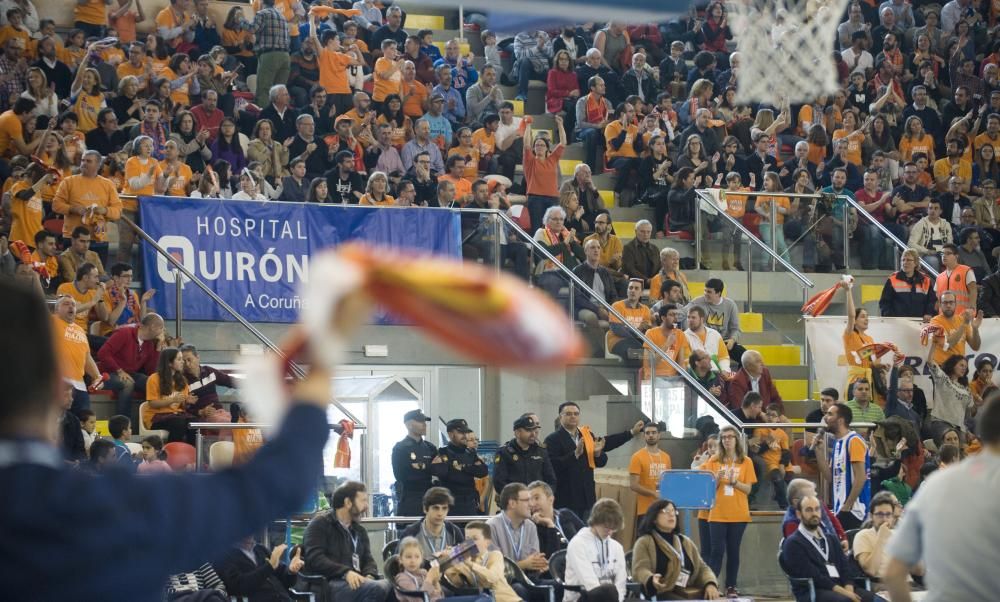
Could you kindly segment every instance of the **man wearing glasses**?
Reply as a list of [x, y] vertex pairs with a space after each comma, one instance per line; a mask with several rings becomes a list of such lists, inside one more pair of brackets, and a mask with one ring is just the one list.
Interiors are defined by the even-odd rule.
[[[889, 556], [884, 551], [902, 512], [902, 508], [893, 494], [885, 490], [875, 495], [871, 504], [871, 526], [861, 530], [856, 534], [853, 545], [854, 556], [865, 574], [874, 578], [883, 579]], [[914, 574], [923, 574], [922, 568], [918, 568]]]
[[941, 252], [943, 269], [936, 279], [935, 289], [940, 296], [946, 291], [954, 292], [957, 304], [955, 309], [956, 313], [962, 313], [968, 309], [976, 311], [978, 298], [978, 287], [974, 271], [968, 266], [960, 264], [958, 247], [953, 244], [943, 244]]

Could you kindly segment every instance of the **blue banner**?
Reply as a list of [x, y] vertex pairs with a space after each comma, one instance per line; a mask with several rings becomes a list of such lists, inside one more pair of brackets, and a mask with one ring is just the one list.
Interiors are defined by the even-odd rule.
[[[301, 302], [297, 292], [301, 283], [309, 279], [309, 257], [320, 250], [356, 239], [394, 248], [409, 248], [424, 253], [461, 258], [460, 216], [458, 212], [421, 208], [388, 208], [249, 201], [186, 199], [171, 197], [141, 197], [140, 202], [140, 226], [167, 251], [246, 319], [252, 322], [290, 323], [296, 321]], [[144, 288], [157, 290], [150, 307], [168, 319], [175, 319], [175, 277], [172, 265], [148, 245], [143, 245]], [[196, 285], [189, 283], [183, 287], [183, 318], [193, 320], [234, 320]]]

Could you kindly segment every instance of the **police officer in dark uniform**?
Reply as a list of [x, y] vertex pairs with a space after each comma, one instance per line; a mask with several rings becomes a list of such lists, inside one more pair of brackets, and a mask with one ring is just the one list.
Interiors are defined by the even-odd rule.
[[398, 501], [397, 516], [422, 516], [423, 512], [422, 503], [423, 495], [432, 485], [432, 477], [429, 466], [438, 453], [437, 448], [423, 438], [426, 434], [427, 424], [431, 419], [418, 410], [413, 410], [406, 413], [403, 419], [409, 435], [394, 446], [392, 452], [392, 466], [396, 484], [396, 493]]
[[548, 452], [543, 446], [538, 444], [538, 434], [541, 426], [535, 422], [530, 415], [523, 415], [513, 422], [514, 437], [498, 450], [495, 462], [493, 479], [494, 491], [502, 491], [507, 484], [516, 482], [527, 485], [538, 480], [544, 481], [552, 487], [556, 486], [556, 475], [548, 456]]
[[453, 510], [454, 514], [460, 516], [479, 515], [478, 493], [475, 484], [475, 479], [488, 476], [488, 466], [477, 456], [467, 452], [466, 435], [472, 432], [465, 419], [453, 419], [446, 424], [449, 441], [448, 445], [439, 449], [438, 454], [431, 463], [430, 468], [431, 474], [438, 479], [438, 485], [448, 488], [455, 500]]

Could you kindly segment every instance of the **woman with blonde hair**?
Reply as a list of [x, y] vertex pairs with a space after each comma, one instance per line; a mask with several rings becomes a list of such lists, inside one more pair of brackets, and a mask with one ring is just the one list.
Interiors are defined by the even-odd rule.
[[563, 223], [568, 230], [575, 231], [579, 240], [583, 239], [585, 235], [589, 235], [591, 228], [590, 224], [583, 220], [584, 210], [579, 201], [579, 197], [576, 191], [572, 189], [565, 189], [560, 191], [560, 200], [559, 205], [566, 213], [566, 221]]
[[78, 120], [77, 129], [84, 134], [98, 127], [97, 116], [101, 109], [107, 106], [104, 95], [101, 91], [101, 82], [99, 72], [93, 68], [80, 68], [71, 87], [71, 110], [76, 113]]
[[[711, 540], [711, 553], [708, 563], [713, 573], [718, 575], [722, 567], [723, 558], [726, 557], [726, 596], [731, 597], [738, 596], [737, 584], [740, 562], [740, 545], [747, 526], [751, 521], [748, 496], [753, 484], [757, 482], [752, 461], [746, 454], [742, 433], [731, 425], [725, 425], [720, 430], [719, 436], [720, 446], [716, 456], [702, 464], [701, 469], [709, 471], [716, 475], [716, 499], [708, 517]], [[748, 395], [759, 395], [750, 391]]]
[[[760, 215], [762, 220], [758, 226], [764, 242], [771, 246], [774, 251], [787, 259], [788, 249], [784, 236], [784, 224], [786, 216], [793, 215], [796, 209], [793, 205], [791, 199], [786, 196], [773, 195], [758, 197], [754, 210]], [[764, 191], [770, 193], [782, 193], [782, 188], [779, 175], [772, 171], [767, 171], [763, 177]], [[773, 206], [773, 222], [772, 219], [772, 204]]]
[[670, 247], [664, 247], [659, 254], [661, 265], [659, 272], [650, 280], [650, 295], [659, 299], [660, 291], [662, 283], [668, 280], [672, 280], [680, 284], [682, 297], [681, 303], [686, 304], [691, 301], [691, 297], [687, 276], [679, 269], [680, 259], [680, 255], [678, 251]]
[[900, 155], [900, 162], [905, 163], [913, 160], [913, 154], [923, 153], [927, 156], [929, 164], [934, 164], [934, 149], [935, 143], [933, 137], [924, 130], [922, 119], [916, 115], [912, 115], [905, 121], [903, 134], [900, 139], [898, 146]]
[[373, 171], [369, 177], [367, 182], [365, 194], [359, 199], [359, 205], [370, 206], [391, 206], [395, 205], [395, 198], [388, 194], [389, 184], [388, 176], [384, 172], [378, 171]]
[[49, 83], [44, 71], [38, 67], [29, 67], [26, 73], [27, 89], [21, 93], [21, 97], [35, 100], [36, 106], [33, 112], [38, 117], [56, 117], [59, 113], [59, 100]]

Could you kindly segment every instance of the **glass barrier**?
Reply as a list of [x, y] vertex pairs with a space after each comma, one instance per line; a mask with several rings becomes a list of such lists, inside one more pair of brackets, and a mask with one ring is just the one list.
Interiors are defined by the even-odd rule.
[[[843, 195], [838, 198], [843, 200], [843, 209], [848, 218], [844, 220], [845, 228], [851, 230], [847, 234], [848, 238], [854, 237], [860, 238], [861, 262], [861, 269], [879, 269], [889, 271], [899, 270], [901, 253], [910, 247], [904, 240], [906, 236], [906, 228], [896, 223], [881, 222], [874, 216], [863, 208], [855, 199]], [[937, 278], [939, 265], [937, 256], [928, 261], [927, 257], [921, 257], [920, 266], [933, 278]], [[846, 266], [851, 267], [851, 258], [849, 253], [845, 255]]]

